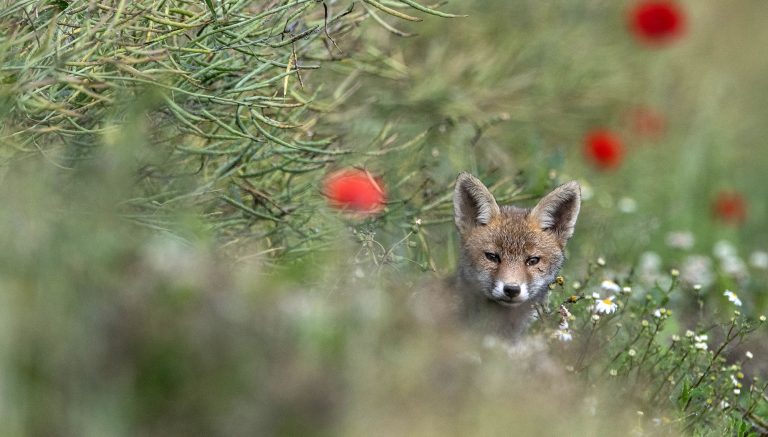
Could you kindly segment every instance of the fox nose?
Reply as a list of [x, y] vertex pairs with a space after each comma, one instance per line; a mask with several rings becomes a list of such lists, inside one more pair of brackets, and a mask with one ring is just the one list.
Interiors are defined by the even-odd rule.
[[521, 289], [519, 285], [504, 285], [503, 290], [504, 294], [509, 298], [513, 298], [517, 297], [520, 293]]

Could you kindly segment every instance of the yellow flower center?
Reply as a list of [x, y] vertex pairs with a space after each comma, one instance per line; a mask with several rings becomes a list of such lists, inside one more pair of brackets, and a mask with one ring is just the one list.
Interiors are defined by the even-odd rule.
[[602, 303], [609, 306], [613, 304], [612, 299], [608, 298], [602, 300]]

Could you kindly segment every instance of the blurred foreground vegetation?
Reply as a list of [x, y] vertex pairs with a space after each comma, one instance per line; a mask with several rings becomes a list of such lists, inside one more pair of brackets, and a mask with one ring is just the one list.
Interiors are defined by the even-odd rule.
[[[766, 59], [759, 55], [767, 39], [768, 7], [757, 1], [724, 6], [682, 2], [689, 23], [684, 37], [666, 48], [644, 48], [626, 30], [627, 2], [452, 2], [433, 9], [387, 1], [27, 1], [3, 2], [0, 12], [0, 201], [0, 431], [3, 435], [498, 434], [510, 432], [546, 434], [758, 434], [768, 432], [765, 375], [768, 260], [768, 214], [764, 184]], [[515, 346], [489, 333], [469, 331], [413, 297], [415, 292], [438, 289], [456, 262], [450, 195], [456, 172], [469, 169], [488, 183], [501, 202], [527, 203], [560, 182], [575, 177], [585, 188], [585, 200], [563, 277], [527, 340]], [[360, 166], [382, 177], [390, 199], [384, 213], [361, 221], [327, 208], [321, 180], [330, 170]], [[583, 157], [582, 137], [595, 127], [618, 131], [627, 147], [620, 167], [609, 172], [594, 167]], [[744, 223], [727, 223], [712, 214], [712, 202], [723, 189], [743, 195], [748, 211]], [[665, 129], [650, 136], [627, 121], [635, 108], [652, 108], [663, 117]], [[595, 303], [614, 294], [618, 311], [593, 319]], [[571, 342], [556, 339], [563, 319], [559, 305], [565, 302]], [[739, 295], [741, 307], [722, 294], [727, 288]]]

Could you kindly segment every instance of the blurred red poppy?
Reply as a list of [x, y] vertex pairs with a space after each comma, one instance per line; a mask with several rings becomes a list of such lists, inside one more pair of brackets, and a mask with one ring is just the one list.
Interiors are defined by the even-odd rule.
[[331, 206], [337, 208], [357, 213], [370, 214], [379, 212], [383, 209], [386, 199], [385, 193], [379, 180], [366, 171], [357, 169], [342, 169], [328, 175], [324, 182], [324, 192]]
[[623, 157], [623, 145], [617, 135], [608, 130], [602, 129], [590, 131], [585, 137], [584, 152], [588, 159], [594, 163], [599, 168], [605, 170], [615, 168], [619, 166]]
[[647, 1], [639, 1], [631, 10], [629, 16], [629, 22], [630, 28], [636, 37], [642, 42], [651, 45], [663, 45], [675, 39], [683, 33], [685, 24], [685, 17], [684, 13], [677, 2], [660, 0], [656, 1], [651, 0]]
[[649, 107], [639, 106], [630, 109], [627, 114], [627, 122], [632, 133], [637, 136], [652, 139], [657, 139], [665, 134], [666, 126], [666, 121], [663, 114]]
[[741, 225], [746, 221], [747, 213], [747, 206], [746, 201], [740, 193], [732, 191], [722, 191], [716, 195], [713, 205], [713, 212], [716, 218], [728, 224], [735, 225]]

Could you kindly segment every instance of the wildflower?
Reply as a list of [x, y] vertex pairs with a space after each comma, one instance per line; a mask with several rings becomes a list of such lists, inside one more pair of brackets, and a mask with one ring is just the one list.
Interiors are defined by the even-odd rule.
[[637, 202], [633, 199], [629, 197], [623, 197], [618, 200], [617, 207], [621, 213], [631, 214], [637, 210]]
[[632, 292], [632, 288], [628, 286], [626, 286], [622, 288], [621, 291], [623, 294], [630, 294]]
[[572, 340], [572, 334], [569, 328], [568, 319], [572, 317], [571, 313], [568, 310], [564, 305], [560, 305], [558, 312], [560, 316], [560, 322], [557, 330], [553, 333], [553, 337], [563, 342], [567, 342]]
[[739, 395], [741, 392], [742, 391], [738, 388], [735, 388], [733, 391], [734, 394]]
[[665, 318], [670, 316], [671, 315], [671, 311], [666, 309], [667, 308], [659, 308], [653, 311], [653, 315], [657, 318]]
[[564, 342], [568, 342], [572, 340], [572, 334], [570, 330], [566, 329], [565, 330], [561, 329], [558, 329], [554, 332], [553, 337], [559, 340]]
[[594, 322], [598, 322], [600, 320], [600, 316], [596, 314], [594, 314], [591, 316], [591, 320]]
[[679, 342], [681, 338], [677, 335], [672, 335], [671, 337], [671, 341], [674, 342]]
[[609, 372], [610, 376], [615, 376], [613, 377], [617, 376], [618, 373], [616, 369], [610, 369]]
[[598, 129], [588, 132], [584, 141], [584, 152], [588, 159], [594, 163], [600, 170], [608, 170], [613, 169], [619, 166], [623, 157], [623, 151], [624, 147], [621, 141], [616, 134], [611, 131], [604, 129]]
[[708, 349], [707, 341], [708, 339], [708, 335], [704, 334], [700, 335], [698, 335], [694, 336], [694, 347], [697, 349], [705, 351]]
[[596, 292], [593, 292], [591, 295], [592, 299], [596, 300], [600, 300], [600, 294]]
[[700, 284], [694, 284], [693, 286], [693, 290], [698, 292], [699, 291], [702, 289], [702, 285]]
[[766, 320], [767, 320], [765, 315], [761, 315], [759, 318], [760, 322], [766, 322]]
[[694, 336], [695, 335], [693, 331], [689, 330], [686, 330], [685, 336], [689, 338]]
[[690, 231], [677, 231], [673, 232], [669, 232], [666, 236], [665, 241], [668, 246], [676, 249], [687, 250], [692, 248], [695, 243], [695, 239], [693, 235]]
[[747, 359], [752, 359], [753, 357], [753, 353], [751, 351], [747, 351], [746, 350], [745, 355]]
[[755, 268], [764, 270], [768, 270], [768, 252], [758, 250], [751, 253], [749, 260], [750, 265]]
[[636, 350], [632, 348], [630, 350], [629, 348], [628, 354], [631, 358], [632, 357], [636, 356]]
[[724, 400], [721, 400], [720, 405], [719, 405], [722, 410], [726, 409], [731, 406], [730, 405], [730, 404]]
[[680, 278], [683, 283], [688, 284], [695, 284], [708, 286], [715, 282], [715, 275], [712, 261], [708, 256], [700, 255], [690, 255], [685, 258], [681, 266]]
[[598, 257], [597, 260], [597, 264], [602, 267], [606, 265], [606, 260], [602, 257]]
[[716, 242], [713, 247], [713, 253], [717, 258], [721, 259], [730, 257], [739, 256], [736, 248], [730, 241], [722, 239]]
[[632, 32], [639, 41], [650, 46], [660, 46], [669, 43], [678, 37], [683, 33], [685, 24], [685, 17], [683, 12], [677, 3], [672, 1], [659, 0], [657, 1], [651, 0], [649, 1], [641, 1], [630, 11], [629, 18], [629, 25]]
[[735, 293], [729, 290], [725, 290], [723, 294], [723, 295], [727, 297], [730, 302], [731, 302], [736, 306], [742, 306], [742, 302], [741, 301]]
[[647, 328], [649, 326], [649, 322], [647, 320], [643, 320], [641, 321], [641, 325], [643, 328]]
[[342, 169], [327, 176], [324, 182], [324, 192], [331, 206], [335, 208], [363, 214], [373, 214], [381, 211], [384, 207], [386, 197], [380, 181], [375, 178], [367, 171], [356, 169]]
[[729, 225], [741, 225], [746, 221], [747, 209], [746, 201], [740, 193], [733, 191], [720, 191], [716, 196], [713, 202], [712, 208], [715, 218]]
[[607, 292], [619, 293], [621, 291], [621, 287], [613, 281], [609, 280], [605, 280], [601, 282], [601, 289]]
[[678, 277], [680, 274], [679, 270], [674, 268], [670, 270], [670, 275], [673, 277]]
[[739, 278], [744, 278], [748, 276], [748, 270], [746, 265], [742, 259], [738, 256], [729, 257], [721, 259], [721, 267], [725, 273], [731, 276]]
[[574, 281], [572, 285], [572, 286], [574, 290], [578, 290], [580, 289], [582, 285], [580, 281]]
[[602, 300], [598, 300], [595, 306], [595, 312], [605, 314], [610, 314], [615, 312], [617, 308], [617, 304], [613, 302], [615, 296], [611, 296]]

